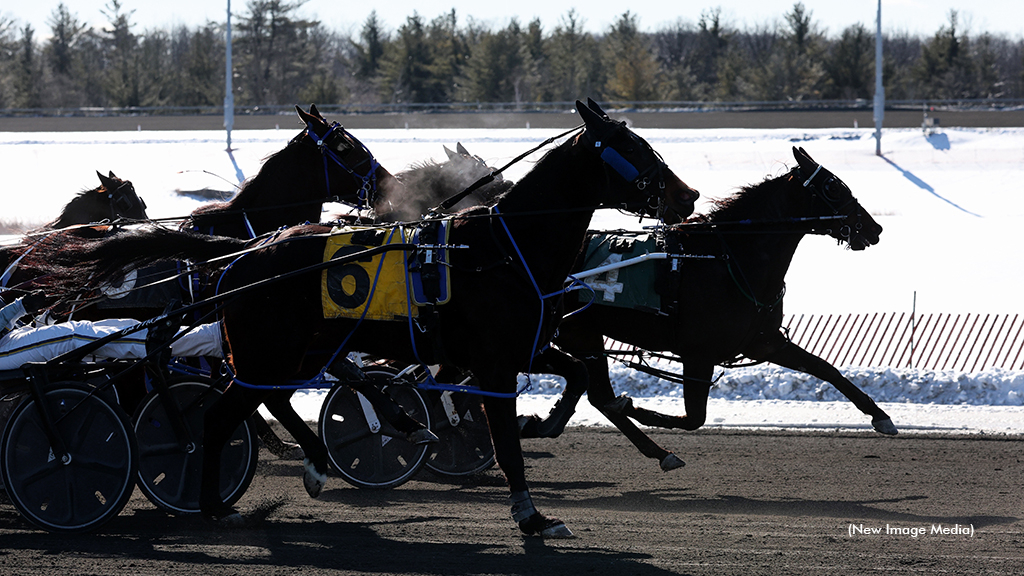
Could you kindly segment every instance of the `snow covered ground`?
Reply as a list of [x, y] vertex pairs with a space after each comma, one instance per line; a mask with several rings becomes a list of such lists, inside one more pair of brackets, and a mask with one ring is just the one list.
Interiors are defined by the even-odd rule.
[[[884, 228], [880, 244], [858, 253], [843, 250], [827, 237], [808, 237], [801, 244], [787, 279], [786, 313], [909, 312], [915, 306], [918, 313], [961, 312], [1018, 313], [1024, 249], [1018, 235], [1024, 203], [1024, 129], [946, 129], [931, 135], [912, 129], [884, 131], [881, 157], [876, 156], [872, 130], [851, 128], [820, 130], [639, 130], [680, 176], [704, 195], [696, 210], [705, 210], [710, 199], [726, 196], [740, 186], [783, 173], [794, 163], [790, 147], [801, 146], [845, 181]], [[233, 132], [233, 153], [226, 153], [223, 132], [0, 133], [0, 169], [5, 177], [2, 220], [36, 224], [52, 219], [76, 191], [96, 186], [95, 169], [132, 180], [154, 218], [185, 215], [200, 202], [174, 193], [179, 190], [218, 189], [229, 193], [234, 183], [257, 172], [263, 157], [284, 146], [299, 128], [288, 123], [288, 129]], [[900, 429], [997, 433], [1024, 433], [1024, 374], [994, 370], [973, 374], [844, 366], [844, 372], [888, 411]], [[711, 395], [708, 427], [869, 428], [868, 420], [826, 384], [800, 374], [769, 366], [725, 371]], [[501, 165], [557, 132], [537, 129], [487, 130], [360, 130], [356, 134], [390, 170], [397, 171], [426, 158], [444, 159], [442, 147], [460, 142], [493, 165]], [[616, 389], [638, 398], [639, 404], [681, 414], [680, 388], [622, 367], [614, 367]], [[532, 390], [520, 398], [520, 413], [546, 413], [561, 383], [534, 377]], [[595, 216], [594, 228], [637, 227], [637, 221], [613, 212]], [[296, 405], [306, 416], [315, 419], [319, 405], [317, 393], [297, 394]], [[573, 423], [603, 425], [607, 423], [583, 401]], [[529, 158], [505, 173], [514, 180], [530, 168]]]

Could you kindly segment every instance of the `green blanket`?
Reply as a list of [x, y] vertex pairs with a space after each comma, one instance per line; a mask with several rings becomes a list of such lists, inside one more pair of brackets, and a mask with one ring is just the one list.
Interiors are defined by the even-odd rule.
[[[661, 306], [661, 297], [655, 290], [655, 283], [659, 261], [648, 261], [606, 272], [583, 280], [595, 291], [583, 290], [577, 291], [579, 302], [586, 303], [593, 299], [593, 304], [650, 310], [659, 310]], [[588, 238], [583, 271], [640, 256], [646, 253], [653, 253], [659, 250], [653, 237], [649, 234], [629, 235], [596, 234]]]

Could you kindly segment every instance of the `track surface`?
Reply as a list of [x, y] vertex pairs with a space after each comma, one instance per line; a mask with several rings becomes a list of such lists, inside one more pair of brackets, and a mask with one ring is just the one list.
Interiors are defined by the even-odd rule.
[[[301, 465], [261, 453], [261, 468], [239, 508], [250, 517], [247, 529], [217, 530], [193, 518], [166, 517], [137, 492], [124, 512], [95, 535], [57, 536], [30, 529], [6, 500], [0, 506], [0, 574], [147, 574], [188, 575], [213, 574], [278, 575], [303, 571], [316, 574], [416, 575], [593, 574], [656, 576], [674, 574], [868, 574], [877, 573], [1020, 574], [1024, 569], [1024, 503], [1021, 437], [907, 435], [889, 438], [867, 433], [806, 433], [727, 431], [655, 434], [656, 439], [688, 461], [686, 468], [662, 474], [655, 462], [643, 459], [616, 430], [575, 427], [556, 440], [523, 441], [534, 499], [541, 511], [564, 519], [577, 538], [551, 541], [521, 537], [509, 518], [503, 477], [494, 469], [459, 485], [422, 473], [413, 481], [391, 491], [360, 490], [333, 478], [319, 500], [309, 500], [301, 486]], [[932, 526], [972, 528], [973, 534], [932, 534]], [[851, 534], [851, 525], [867, 532]]]
[[[647, 112], [609, 113], [615, 120], [626, 120], [635, 128], [697, 129], [720, 128], [749, 128], [764, 129], [787, 128], [806, 129], [829, 128], [874, 128], [872, 110], [806, 110], [802, 111], [753, 111]], [[481, 128], [490, 129], [531, 127], [540, 128], [569, 129], [579, 123], [579, 117], [567, 110], [563, 113], [491, 113], [371, 114], [325, 114], [329, 119], [338, 121], [351, 130], [368, 129]], [[0, 132], [200, 130], [223, 130], [223, 117], [214, 115], [200, 116], [45, 117], [0, 117]], [[994, 111], [968, 111], [931, 111], [931, 116], [939, 119], [941, 127], [1024, 127], [1024, 110]], [[270, 129], [298, 127], [294, 113], [289, 112], [281, 115], [241, 115], [235, 117], [234, 130]], [[885, 112], [884, 128], [913, 128], [922, 126], [923, 111], [893, 110]]]

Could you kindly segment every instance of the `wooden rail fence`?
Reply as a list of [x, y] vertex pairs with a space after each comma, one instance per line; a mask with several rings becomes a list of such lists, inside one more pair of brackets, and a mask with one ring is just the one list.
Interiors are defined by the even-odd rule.
[[790, 315], [784, 323], [792, 340], [807, 350], [838, 366], [906, 367], [933, 370], [953, 370], [965, 372], [976, 372], [995, 367], [1011, 370], [1024, 369], [1024, 317], [1018, 314], [955, 314], [865, 313], [864, 314]]
[[[978, 372], [988, 368], [1002, 368], [1008, 370], [1024, 370], [1024, 316], [1017, 314], [915, 314], [895, 313], [831, 314], [825, 315], [808, 314], [788, 315], [782, 323], [791, 340], [810, 352], [838, 367], [845, 366], [911, 368], [930, 370], [953, 370], [963, 372]], [[608, 339], [605, 346], [611, 351], [632, 352], [632, 346]]]

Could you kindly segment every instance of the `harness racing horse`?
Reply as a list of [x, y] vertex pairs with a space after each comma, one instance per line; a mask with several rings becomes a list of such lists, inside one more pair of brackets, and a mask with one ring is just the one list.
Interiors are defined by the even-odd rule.
[[[107, 177], [96, 171], [101, 186], [80, 192], [65, 205], [56, 219], [38, 228], [32, 230], [16, 244], [0, 247], [0, 264], [2, 272], [0, 287], [16, 286], [21, 287], [31, 286], [31, 282], [36, 276], [33, 271], [19, 268], [19, 257], [36, 244], [45, 240], [49, 232], [79, 225], [138, 221], [147, 219], [145, 202], [137, 194], [131, 182], [117, 177], [111, 170]], [[79, 228], [76, 233], [90, 235], [106, 233], [107, 229]]]
[[401, 188], [399, 181], [378, 162], [366, 146], [336, 122], [329, 123], [312, 104], [308, 113], [296, 106], [296, 112], [305, 127], [282, 149], [267, 158], [257, 175], [245, 182], [237, 194], [227, 202], [207, 204], [193, 211], [183, 227], [206, 233], [237, 238], [253, 238], [289, 225], [320, 222], [323, 202], [337, 201], [363, 208], [375, 208], [392, 188]]
[[[240, 516], [217, 496], [218, 456], [230, 432], [265, 400], [269, 389], [300, 373], [307, 348], [315, 341], [346, 344], [346, 349], [411, 363], [448, 364], [471, 371], [479, 382], [498, 463], [508, 480], [513, 518], [522, 532], [552, 537], [572, 535], [560, 520], [544, 516], [534, 507], [527, 484], [515, 408], [518, 372], [529, 371], [535, 352], [549, 341], [561, 316], [559, 311], [564, 282], [581, 247], [594, 209], [621, 206], [640, 212], [667, 198], [678, 214], [689, 215], [696, 193], [675, 176], [647, 143], [621, 123], [612, 122], [596, 105], [576, 104], [585, 126], [581, 132], [548, 152], [491, 208], [475, 208], [450, 217], [450, 255], [451, 302], [435, 307], [435, 318], [424, 326], [405, 321], [324, 319], [320, 296], [321, 274], [283, 275], [321, 265], [330, 228], [311, 224], [285, 230], [276, 241], [237, 259], [223, 277], [224, 289], [239, 289], [237, 297], [224, 307], [222, 319], [230, 351], [230, 363], [237, 379], [205, 414], [202, 510], [207, 518], [235, 520]], [[89, 251], [75, 255], [75, 262], [96, 261], [98, 270], [162, 256], [201, 261], [240, 249], [241, 241], [170, 231], [150, 230], [94, 243]], [[327, 460], [317, 455], [313, 463], [319, 473], [327, 473]], [[267, 277], [279, 280], [253, 286]]]
[[[792, 149], [798, 165], [786, 174], [743, 189], [733, 197], [722, 200], [712, 212], [666, 231], [667, 251], [674, 254], [715, 255], [715, 259], [681, 260], [681, 273], [663, 269], [661, 305], [649, 302], [645, 309], [601, 305], [599, 296], [591, 307], [562, 321], [554, 343], [584, 362], [589, 379], [565, 372], [566, 390], [544, 421], [535, 416], [521, 418], [523, 437], [555, 437], [561, 433], [583, 394], [646, 455], [659, 461], [664, 471], [682, 466], [682, 461], [647, 437], [629, 418], [648, 426], [694, 430], [704, 425], [714, 365], [734, 362], [738, 355], [804, 372], [830, 383], [872, 419], [874, 430], [891, 436], [898, 433], [890, 418], [875, 402], [826, 361], [791, 342], [781, 330], [785, 276], [799, 242], [807, 232], [825, 233], [857, 252], [877, 243], [882, 229], [854, 197], [845, 183], [811, 158], [801, 147]], [[629, 396], [615, 397], [609, 377], [604, 345], [604, 336], [649, 351], [671, 351], [683, 364], [685, 416], [669, 416], [634, 406]]]

